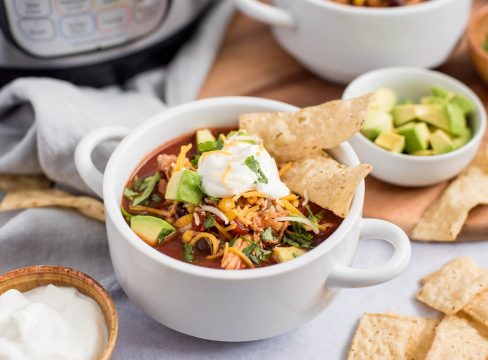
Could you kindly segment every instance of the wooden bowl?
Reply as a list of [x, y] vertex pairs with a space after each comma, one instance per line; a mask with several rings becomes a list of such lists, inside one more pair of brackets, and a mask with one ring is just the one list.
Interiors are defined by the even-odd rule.
[[469, 50], [472, 61], [478, 73], [487, 85], [488, 83], [488, 52], [483, 47], [488, 38], [488, 6], [484, 6], [473, 15], [468, 30], [468, 34]]
[[21, 292], [29, 291], [34, 288], [51, 284], [58, 286], [73, 287], [83, 294], [94, 300], [100, 307], [104, 315], [108, 331], [108, 341], [106, 346], [98, 360], [108, 360], [111, 358], [115, 345], [118, 332], [118, 318], [114, 304], [110, 296], [100, 284], [87, 275], [74, 269], [58, 266], [42, 265], [22, 268], [8, 272], [0, 276], [0, 294], [12, 289], [16, 289]]

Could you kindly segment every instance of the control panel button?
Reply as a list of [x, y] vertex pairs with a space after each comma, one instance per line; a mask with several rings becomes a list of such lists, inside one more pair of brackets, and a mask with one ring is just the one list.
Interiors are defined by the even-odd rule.
[[61, 18], [61, 29], [64, 36], [71, 38], [76, 37], [80, 37], [91, 34], [96, 30], [95, 26], [95, 22], [93, 16], [89, 14], [84, 14], [80, 15], [66, 16]]
[[15, 6], [17, 12], [20, 17], [38, 18], [50, 16], [51, 11], [51, 7], [50, 0], [14, 0]]
[[149, 20], [159, 15], [159, 11], [161, 6], [163, 5], [163, 1], [159, 0], [134, 0], [134, 14], [135, 12], [134, 18], [136, 22], [141, 23]]
[[124, 7], [120, 8], [117, 8], [100, 12], [98, 16], [98, 26], [100, 30], [105, 31], [111, 31], [120, 29], [127, 25], [129, 21], [128, 9]]
[[91, 4], [91, 0], [56, 0], [56, 7], [59, 13], [64, 14], [72, 14], [79, 13], [90, 10]]
[[21, 28], [22, 32], [28, 39], [36, 41], [47, 41], [55, 38], [55, 30], [54, 25], [51, 20], [47, 19], [24, 19], [19, 21], [19, 27]]

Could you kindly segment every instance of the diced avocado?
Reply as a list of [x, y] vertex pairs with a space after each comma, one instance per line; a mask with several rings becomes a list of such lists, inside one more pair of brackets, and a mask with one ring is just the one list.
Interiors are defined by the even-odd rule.
[[400, 101], [400, 105], [405, 105], [414, 104], [413, 100], [411, 99], [407, 99], [403, 100], [401, 103]]
[[404, 105], [398, 105], [393, 108], [392, 113], [395, 126], [399, 126], [416, 119], [416, 115], [415, 106], [417, 105], [411, 104], [406, 104]]
[[430, 141], [432, 148], [436, 154], [440, 154], [449, 152], [454, 150], [455, 148], [454, 144], [450, 137], [443, 131], [439, 129], [434, 132], [431, 136]]
[[179, 201], [197, 205], [201, 202], [202, 197], [201, 182], [200, 176], [195, 171], [184, 169], [173, 174], [168, 183], [165, 195], [165, 198], [169, 200]]
[[201, 129], [196, 131], [196, 139], [197, 145], [207, 142], [212, 142], [216, 140], [215, 138], [209, 129]]
[[273, 257], [277, 262], [281, 263], [292, 260], [306, 253], [308, 251], [292, 246], [290, 247], [275, 247], [273, 250]]
[[421, 156], [431, 156], [436, 154], [433, 150], [429, 149], [425, 150], [416, 151], [410, 155]]
[[405, 148], [408, 153], [412, 153], [423, 150], [427, 149], [429, 144], [430, 132], [426, 124], [426, 123], [421, 122], [419, 123], [408, 123], [396, 129], [397, 133], [405, 137]]
[[471, 100], [464, 96], [459, 94], [454, 94], [454, 95], [450, 101], [451, 104], [458, 106], [465, 116], [473, 112], [475, 108], [474, 104]]
[[392, 132], [393, 128], [393, 122], [392, 117], [389, 113], [379, 110], [368, 110], [366, 117], [365, 122], [361, 130], [364, 135], [371, 140], [374, 141], [381, 131], [386, 131]]
[[434, 97], [442, 98], [446, 98], [448, 96], [448, 92], [445, 90], [439, 87], [435, 87], [431, 89], [431, 91]]
[[393, 90], [386, 88], [379, 88], [373, 92], [373, 98], [370, 105], [369, 104], [369, 109], [374, 110], [379, 110], [387, 112], [390, 112], [396, 103], [397, 101], [397, 96]]
[[446, 107], [446, 111], [448, 115], [449, 123], [449, 131], [453, 134], [458, 136], [462, 136], [466, 132], [467, 126], [466, 119], [461, 109], [455, 104], [449, 103]]
[[415, 105], [416, 109], [415, 111], [417, 116], [418, 120], [424, 121], [428, 123], [446, 131], [450, 131], [449, 119], [444, 106], [439, 104], [421, 104], [419, 105]]
[[421, 104], [434, 104], [445, 105], [447, 104], [447, 100], [443, 98], [432, 96], [429, 96], [421, 98]]
[[452, 139], [455, 149], [457, 149], [463, 146], [467, 143], [468, 143], [472, 136], [472, 132], [470, 128], [467, 128], [464, 135]]
[[384, 131], [386, 132], [381, 132], [375, 141], [375, 144], [389, 151], [397, 153], [401, 153], [404, 149], [405, 145], [405, 137], [401, 135], [392, 132], [388, 132]]
[[165, 237], [172, 233], [176, 230], [173, 226], [164, 220], [153, 216], [138, 215], [130, 217], [130, 225], [132, 230], [143, 240], [147, 243], [152, 246], [162, 242]]

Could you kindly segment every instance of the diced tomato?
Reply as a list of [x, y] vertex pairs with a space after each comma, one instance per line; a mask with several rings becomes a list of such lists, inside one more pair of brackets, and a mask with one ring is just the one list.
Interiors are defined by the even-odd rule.
[[204, 223], [205, 219], [205, 213], [203, 212], [198, 212], [197, 215], [199, 220], [199, 224], [197, 225], [195, 221], [195, 215], [193, 215], [192, 224], [192, 230], [197, 231], [201, 231], [199, 232], [205, 231]]
[[250, 230], [238, 219], [235, 220], [236, 224], [236, 228], [232, 230], [231, 231], [232, 234], [236, 236], [239, 235], [243, 235], [248, 234]]

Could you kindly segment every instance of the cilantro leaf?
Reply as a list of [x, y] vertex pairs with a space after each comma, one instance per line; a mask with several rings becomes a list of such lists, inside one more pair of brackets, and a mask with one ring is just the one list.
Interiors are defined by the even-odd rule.
[[217, 141], [206, 141], [208, 142], [199, 143], [198, 146], [198, 151], [202, 153], [205, 152], [216, 150], [217, 150], [217, 145], [218, 145]]
[[268, 260], [270, 255], [271, 255], [271, 251], [269, 250], [265, 250], [258, 245], [257, 243], [253, 242], [251, 242], [251, 244], [245, 248], [243, 249], [243, 253], [254, 263], [259, 265], [261, 262], [266, 261]]
[[139, 188], [139, 189], [144, 191], [143, 192], [133, 199], [132, 206], [136, 206], [140, 204], [145, 202], [149, 197], [153, 191], [156, 185], [160, 179], [160, 175], [158, 171], [154, 175], [147, 177], [143, 180], [142, 184]]
[[162, 199], [160, 195], [156, 193], [154, 193], [153, 195], [152, 193], [151, 200], [153, 202], [160, 202]]
[[193, 158], [190, 161], [191, 164], [196, 168], [198, 165], [199, 160], [201, 156], [200, 154], [195, 154]]
[[158, 243], [161, 244], [164, 239], [175, 231], [175, 230], [170, 229], [168, 228], [164, 228], [160, 233], [158, 236]]
[[208, 212], [206, 212], [204, 223], [204, 225], [203, 223], [205, 229], [209, 229], [214, 226], [215, 221], [213, 216]]
[[184, 246], [183, 251], [184, 249], [184, 258], [186, 262], [192, 262], [194, 257], [194, 249], [192, 245], [186, 243]]
[[257, 182], [261, 183], [268, 184], [268, 180], [267, 178], [261, 169], [260, 166], [259, 162], [256, 160], [254, 156], [249, 156], [245, 161], [246, 166], [257, 175], [258, 179], [257, 178]]
[[286, 230], [283, 237], [283, 241], [288, 244], [296, 247], [303, 248], [310, 248], [314, 247], [313, 239], [313, 235], [307, 232], [300, 223], [294, 222], [292, 225], [292, 230]]
[[140, 178], [136, 175], [133, 182], [133, 189], [137, 191], [138, 191], [142, 190], [140, 189], [143, 182]]

